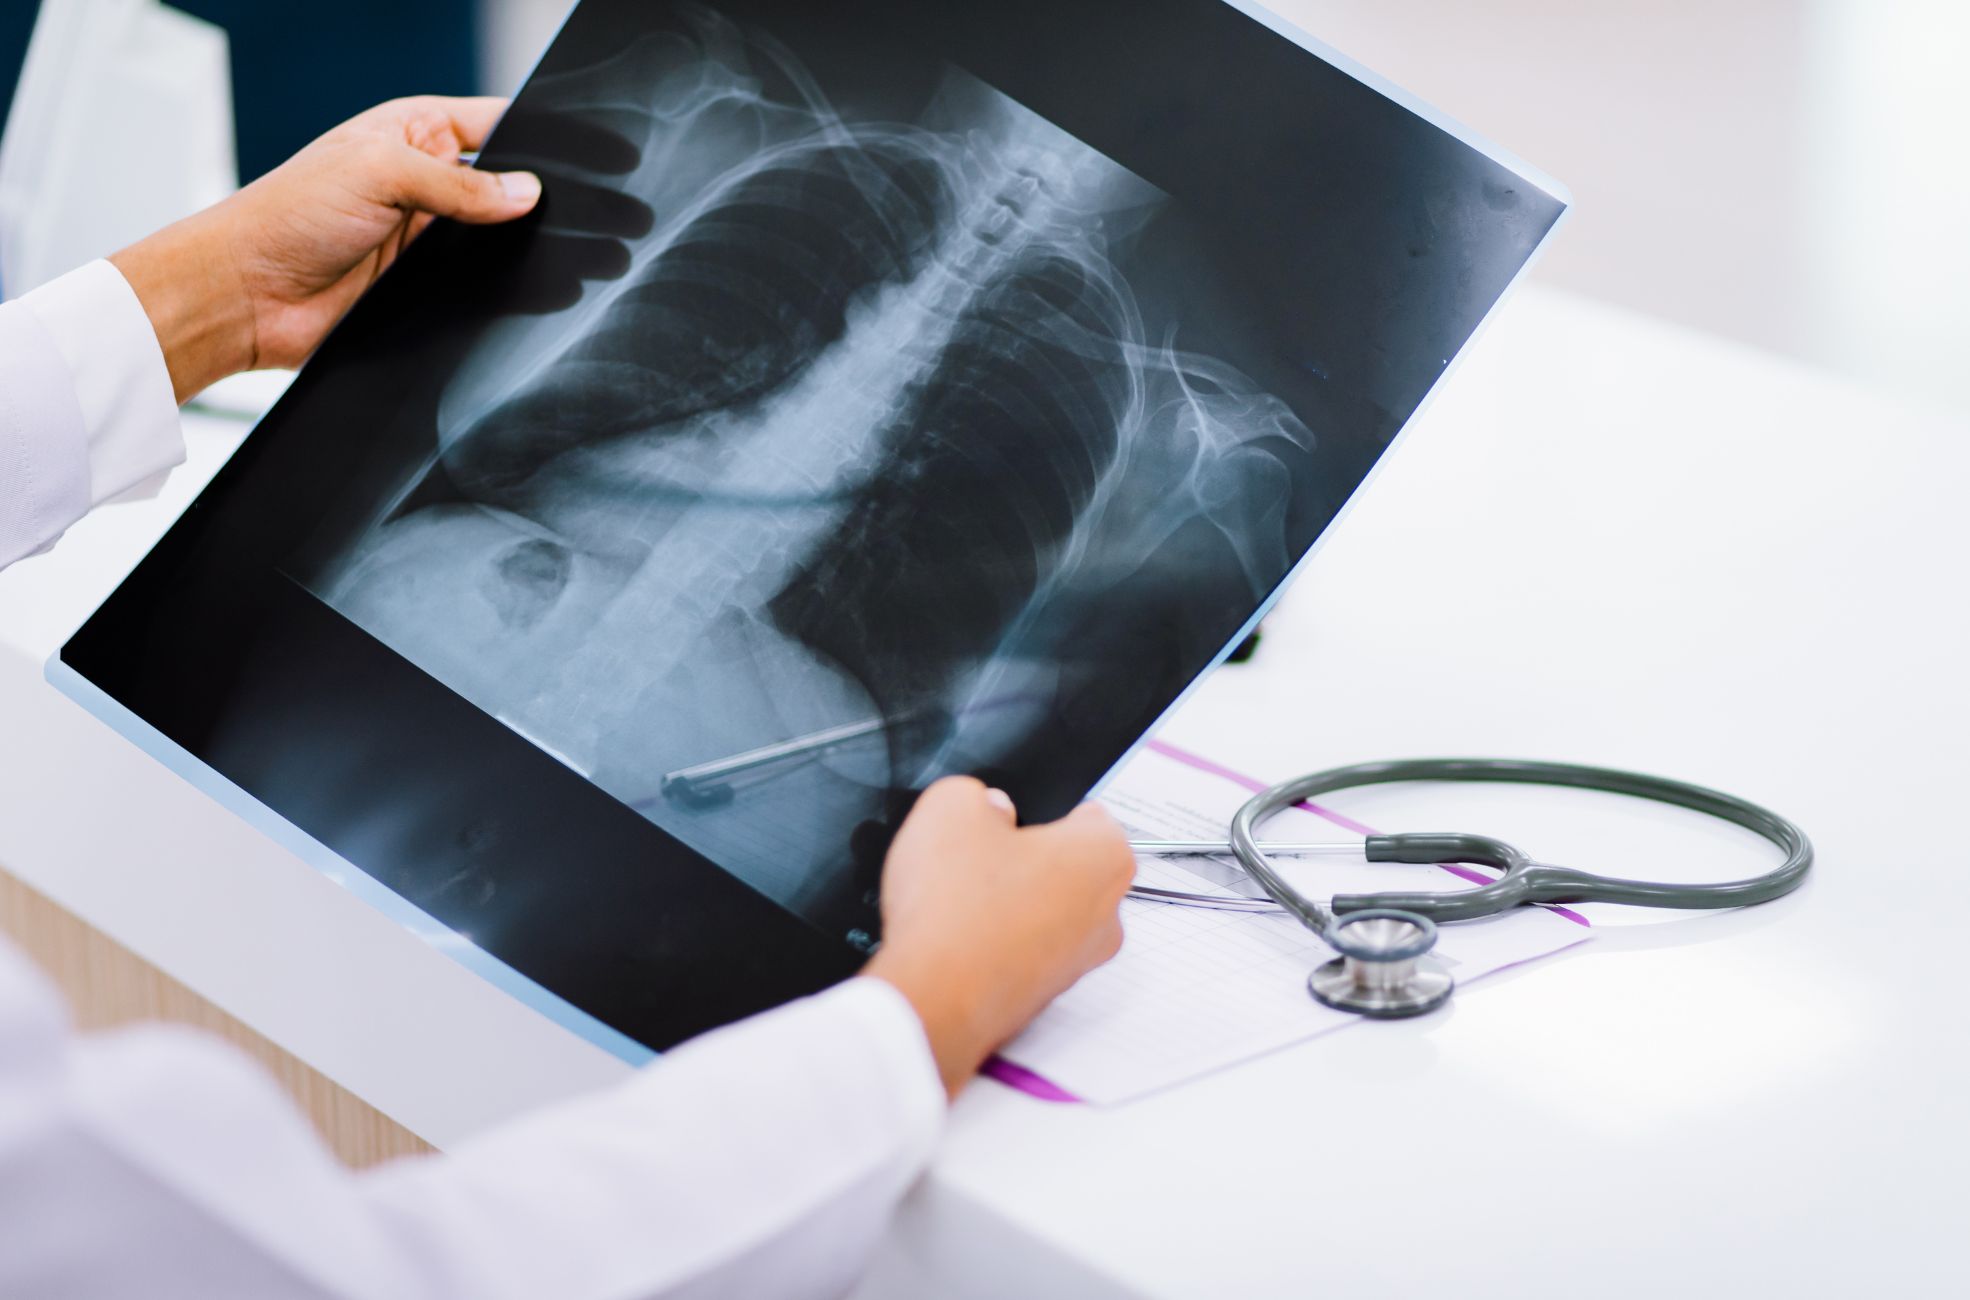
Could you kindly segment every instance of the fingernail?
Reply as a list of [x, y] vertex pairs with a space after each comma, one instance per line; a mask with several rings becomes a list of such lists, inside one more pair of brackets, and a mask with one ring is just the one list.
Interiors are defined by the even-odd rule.
[[986, 801], [1009, 815], [1016, 815], [1016, 808], [1010, 796], [1003, 790], [996, 788], [988, 788], [986, 792]]
[[518, 171], [499, 174], [499, 181], [505, 197], [517, 205], [530, 207], [539, 200], [542, 190], [541, 182], [538, 176], [529, 172]]

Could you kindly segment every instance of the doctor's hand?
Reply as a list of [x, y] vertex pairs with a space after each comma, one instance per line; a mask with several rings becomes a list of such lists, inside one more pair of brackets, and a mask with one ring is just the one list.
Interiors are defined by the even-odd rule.
[[460, 165], [461, 153], [477, 150], [505, 106], [504, 99], [419, 97], [384, 103], [331, 130], [285, 163], [215, 206], [169, 227], [111, 258], [133, 288], [157, 332], [180, 403], [220, 378], [245, 369], [299, 366], [357, 299], [436, 215], [474, 223], [506, 222], [533, 209], [541, 194], [540, 180], [530, 172], [489, 173]]
[[1083, 974], [1113, 957], [1123, 941], [1118, 907], [1134, 876], [1134, 859], [1122, 832], [1103, 810], [1091, 804], [1052, 824], [1018, 829], [1010, 800], [972, 778], [952, 777], [936, 782], [923, 793], [895, 838], [884, 867], [881, 894], [884, 940], [863, 973], [892, 983], [910, 1001], [922, 1020], [946, 1090], [954, 1097], [983, 1061]]

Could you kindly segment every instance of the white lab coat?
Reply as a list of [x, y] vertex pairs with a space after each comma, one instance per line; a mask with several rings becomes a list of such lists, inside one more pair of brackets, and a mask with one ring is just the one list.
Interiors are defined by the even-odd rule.
[[[622, 1084], [488, 1132], [441, 1156], [402, 1160], [361, 1175], [339, 1167], [273, 1083], [223, 1042], [163, 1025], [77, 1036], [52, 988], [15, 952], [0, 943], [0, 1296], [12, 1300], [331, 1297], [618, 1300], [658, 1296], [828, 1296], [850, 1286], [898, 1198], [923, 1167], [943, 1119], [944, 1095], [920, 1024], [902, 995], [881, 981], [861, 979], [690, 1042]], [[159, 346], [133, 293], [113, 267], [99, 261], [0, 308], [0, 566], [47, 547], [92, 505], [142, 490], [183, 456], [177, 416]]]

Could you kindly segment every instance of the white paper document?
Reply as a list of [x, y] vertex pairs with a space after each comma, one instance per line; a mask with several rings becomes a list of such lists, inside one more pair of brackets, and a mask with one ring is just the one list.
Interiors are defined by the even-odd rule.
[[[1282, 913], [1248, 913], [1130, 900], [1124, 903], [1125, 944], [1116, 959], [1088, 975], [1002, 1051], [1002, 1057], [1045, 1082], [1028, 1090], [1100, 1103], [1127, 1100], [1356, 1022], [1358, 1017], [1315, 1003], [1305, 987], [1309, 971], [1336, 955], [1318, 937]], [[1261, 783], [1163, 743], [1152, 741], [1105, 790], [1100, 799], [1135, 838], [1224, 840], [1231, 816]], [[1435, 955], [1462, 982], [1571, 946], [1590, 935], [1584, 921], [1564, 910], [1529, 906], [1489, 919], [1444, 926]], [[1374, 890], [1466, 888], [1470, 869], [1366, 862], [1345, 857], [1277, 860], [1283, 875], [1313, 897]], [[1196, 892], [1252, 893], [1253, 889], [1230, 859], [1143, 859], [1138, 864], [1138, 883]], [[1345, 843], [1373, 832], [1329, 807], [1285, 810], [1266, 824], [1265, 840]]]

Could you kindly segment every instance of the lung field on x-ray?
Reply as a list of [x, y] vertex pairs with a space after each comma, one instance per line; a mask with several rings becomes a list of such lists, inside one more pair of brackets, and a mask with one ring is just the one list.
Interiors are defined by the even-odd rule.
[[443, 388], [432, 456], [316, 583], [331, 604], [370, 633], [778, 902], [824, 927], [845, 929], [863, 910], [883, 836], [914, 791], [944, 772], [1012, 770], [1176, 690], [1297, 559], [1311, 433], [1225, 359], [1194, 353], [1125, 270], [1139, 235], [1168, 205], [1163, 193], [1014, 102], [955, 68], [912, 121], [862, 119], [835, 106], [789, 53], [707, 16], [686, 31], [645, 38], [600, 65], [535, 81], [528, 96], [626, 135], [641, 153], [631, 174], [592, 178], [634, 195], [658, 213], [619, 277], [593, 285], [566, 311], [494, 320]]

